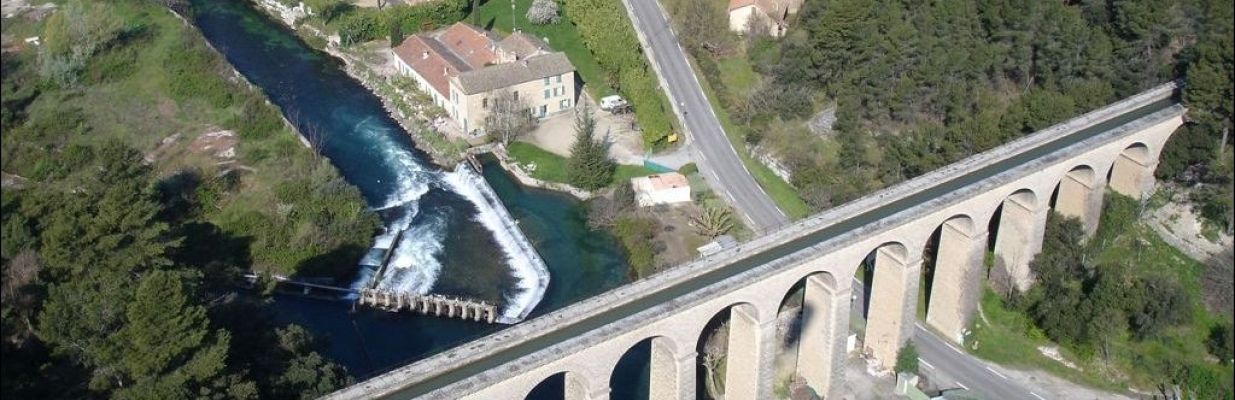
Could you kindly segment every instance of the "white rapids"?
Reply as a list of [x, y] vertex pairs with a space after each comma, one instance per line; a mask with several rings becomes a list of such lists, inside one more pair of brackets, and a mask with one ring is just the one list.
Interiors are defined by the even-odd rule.
[[[374, 246], [360, 262], [360, 272], [351, 287], [356, 290], [369, 284], [384, 254], [392, 249], [388, 264], [376, 287], [398, 293], [429, 294], [440, 276], [443, 265], [440, 258], [445, 247], [444, 239], [448, 228], [445, 216], [433, 214], [420, 215], [419, 200], [433, 187], [456, 193], [475, 205], [477, 212], [472, 218], [490, 231], [503, 254], [505, 262], [516, 280], [516, 289], [507, 294], [504, 307], [496, 322], [509, 324], [523, 321], [543, 298], [549, 279], [547, 267], [485, 180], [463, 163], [450, 173], [426, 168], [409, 152], [397, 146], [383, 128], [365, 119], [356, 125], [356, 132], [371, 135], [381, 146], [380, 156], [400, 170], [393, 192], [384, 204], [374, 210], [386, 210], [397, 214], [374, 240]], [[400, 231], [404, 231], [397, 244], [393, 242]]]

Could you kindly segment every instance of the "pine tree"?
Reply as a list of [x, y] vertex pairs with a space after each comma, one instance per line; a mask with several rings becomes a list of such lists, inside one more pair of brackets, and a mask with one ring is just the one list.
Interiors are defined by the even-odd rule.
[[222, 377], [230, 341], [230, 337], [226, 332], [211, 330], [205, 308], [193, 302], [180, 276], [173, 272], [157, 271], [148, 275], [139, 283], [133, 301], [129, 305], [126, 315], [128, 323], [117, 335], [117, 341], [122, 347], [120, 364], [127, 377], [136, 384], [117, 393], [123, 398], [172, 398], [181, 393], [187, 394], [202, 393]]
[[587, 190], [595, 190], [605, 187], [611, 182], [615, 168], [614, 163], [608, 159], [606, 144], [596, 141], [594, 132], [596, 123], [589, 107], [584, 105], [576, 109], [575, 122], [575, 141], [571, 149], [571, 155], [568, 161], [568, 180], [571, 185]]

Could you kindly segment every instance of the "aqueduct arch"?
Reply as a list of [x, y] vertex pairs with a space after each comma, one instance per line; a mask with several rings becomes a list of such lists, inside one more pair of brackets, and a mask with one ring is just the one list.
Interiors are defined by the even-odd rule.
[[982, 279], [983, 265], [988, 235], [984, 227], [980, 228], [972, 217], [965, 215], [958, 215], [945, 220], [938, 229], [937, 243], [933, 261], [934, 272], [929, 295], [926, 322], [951, 340], [963, 344], [964, 338], [963, 332], [969, 327], [970, 318], [977, 307]]
[[[722, 318], [728, 313], [728, 338], [726, 342], [726, 368], [723, 383], [725, 397], [731, 399], [761, 399], [769, 397], [772, 377], [772, 363], [775, 353], [775, 341], [776, 327], [774, 319], [766, 318], [753, 303], [741, 302], [727, 307], [716, 314], [713, 319]], [[709, 329], [704, 328], [698, 338], [698, 377], [706, 379], [704, 363], [709, 362], [703, 349], [704, 343], [710, 333]]]
[[851, 279], [844, 277], [839, 278], [828, 272], [816, 272], [805, 276], [801, 330], [798, 346], [796, 372], [819, 394], [831, 399], [837, 393], [843, 381], [843, 364], [846, 357], [846, 342], [849, 332], [849, 318], [851, 306]]
[[867, 319], [863, 343], [863, 351], [874, 358], [882, 367], [891, 368], [900, 349], [911, 336], [914, 322], [921, 265], [920, 253], [910, 253], [906, 246], [897, 242], [890, 242], [879, 246], [862, 262], [871, 263], [868, 267], [873, 269], [873, 276], [871, 284], [869, 308], [866, 313]]
[[1046, 203], [1030, 189], [1021, 189], [1012, 193], [1003, 201], [997, 214], [998, 222], [994, 247], [994, 263], [988, 277], [994, 287], [999, 291], [1025, 290], [1030, 286], [1032, 279], [1028, 264], [1041, 249], [1046, 220], [1050, 210]]
[[571, 400], [593, 400], [607, 398], [607, 391], [603, 393], [595, 393], [584, 376], [579, 372], [567, 370], [550, 375], [542, 380], [526, 394], [522, 397], [527, 400], [554, 400], [558, 399]]
[[[695, 352], [684, 354], [683, 347], [670, 337], [664, 336], [654, 336], [632, 344], [613, 366], [610, 376], [610, 394], [613, 399], [642, 398], [654, 400], [665, 399], [686, 399], [695, 397]], [[647, 366], [646, 375], [642, 377], [647, 379], [647, 394], [634, 396], [634, 390], [628, 386], [634, 383], [617, 380], [619, 373], [630, 371], [620, 371], [627, 356], [635, 356], [638, 351], [646, 351], [646, 354], [639, 354], [633, 358], [646, 357]]]
[[1058, 213], [1064, 216], [1077, 218], [1081, 221], [1086, 233], [1091, 234], [1095, 232], [1099, 223], [1105, 185], [1105, 180], [1100, 177], [1093, 168], [1087, 165], [1080, 165], [1072, 169], [1061, 178], [1056, 189], [1053, 208]]
[[1109, 174], [1110, 187], [1115, 191], [1138, 200], [1151, 190], [1154, 183], [1153, 174], [1157, 164], [1157, 154], [1150, 149], [1145, 143], [1136, 142], [1124, 149], [1112, 164]]

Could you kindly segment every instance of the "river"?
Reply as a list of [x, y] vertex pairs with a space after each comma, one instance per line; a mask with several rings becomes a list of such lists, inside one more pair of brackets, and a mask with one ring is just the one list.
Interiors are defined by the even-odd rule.
[[[396, 229], [408, 229], [392, 262], [397, 264], [381, 285], [408, 291], [443, 293], [500, 301], [513, 301], [522, 289], [518, 268], [502, 260], [511, 254], [494, 237], [468, 193], [470, 189], [456, 171], [443, 171], [413, 146], [408, 136], [382, 107], [378, 98], [344, 72], [341, 62], [304, 44], [294, 33], [241, 0], [192, 0], [192, 19], [207, 39], [246, 78], [261, 89], [301, 131], [322, 136], [311, 140], [351, 184], [359, 188], [369, 207], [378, 211], [390, 233], [375, 238], [378, 247], [391, 240]], [[544, 260], [552, 278], [532, 317], [626, 283], [628, 267], [616, 242], [609, 234], [587, 229], [582, 204], [563, 194], [520, 186], [490, 159], [483, 170], [483, 178], [489, 182]], [[500, 329], [504, 326], [353, 308], [350, 301], [332, 301], [277, 295], [274, 299], [279, 321], [300, 324], [329, 342], [327, 356], [345, 366], [353, 376], [363, 379]], [[367, 272], [358, 259], [358, 283], [364, 280]]]

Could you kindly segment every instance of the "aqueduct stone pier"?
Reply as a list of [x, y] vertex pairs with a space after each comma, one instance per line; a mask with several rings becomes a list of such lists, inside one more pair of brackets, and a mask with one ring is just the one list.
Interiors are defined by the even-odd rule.
[[[790, 289], [805, 286], [795, 368], [811, 387], [827, 398], [835, 398], [842, 380], [855, 274], [862, 268], [871, 279], [868, 315], [860, 350], [888, 369], [913, 331], [924, 263], [934, 266], [926, 318], [927, 325], [950, 340], [960, 342], [975, 310], [983, 277], [996, 286], [1025, 288], [1033, 281], [1027, 264], [1040, 249], [1049, 211], [1080, 218], [1091, 233], [1096, 227], [1106, 188], [1138, 199], [1150, 191], [1159, 153], [1169, 136], [1183, 123], [1184, 108], [1176, 100], [1178, 85], [1170, 83], [795, 223], [771, 234], [605, 293], [333, 393], [330, 398], [522, 399], [545, 379], [564, 379], [566, 399], [608, 399], [612, 373], [619, 359], [637, 345], [650, 345], [650, 398], [661, 400], [694, 399], [699, 355], [696, 349], [706, 325], [718, 315], [729, 317], [725, 394], [730, 400], [770, 398], [778, 310]], [[989, 273], [983, 259], [990, 250], [994, 259]]]

